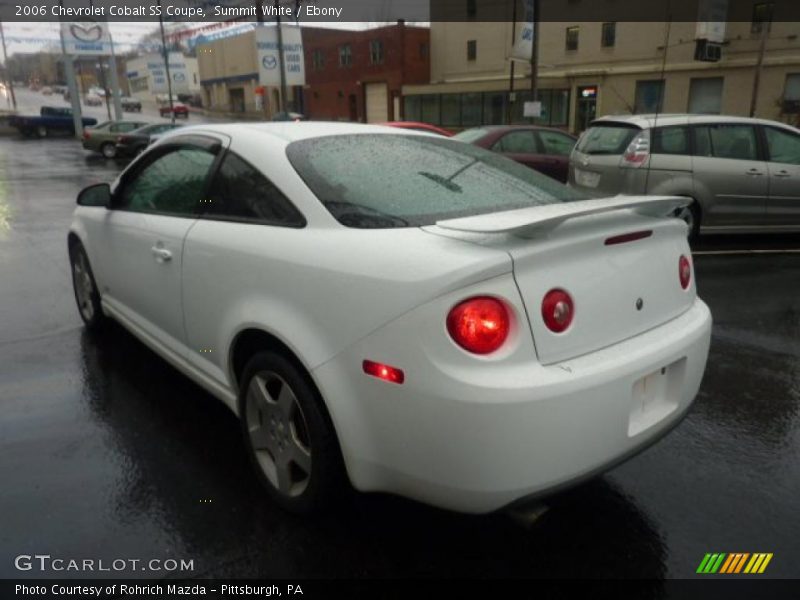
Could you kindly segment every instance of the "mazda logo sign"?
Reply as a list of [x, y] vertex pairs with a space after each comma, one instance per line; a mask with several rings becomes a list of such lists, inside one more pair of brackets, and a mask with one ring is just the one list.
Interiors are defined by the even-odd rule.
[[101, 26], [96, 23], [83, 24], [79, 23], [74, 23], [70, 25], [70, 34], [76, 39], [85, 42], [98, 42], [103, 36], [103, 31]]
[[183, 73], [178, 72], [180, 73], [175, 73], [173, 76], [173, 80], [176, 82], [182, 82], [186, 80], [186, 75]]
[[265, 68], [269, 70], [276, 68], [277, 64], [277, 59], [272, 55], [267, 55], [262, 58], [262, 63]]

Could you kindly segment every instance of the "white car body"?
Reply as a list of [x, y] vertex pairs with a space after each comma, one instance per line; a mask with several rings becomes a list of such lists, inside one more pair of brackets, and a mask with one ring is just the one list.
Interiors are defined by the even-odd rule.
[[[194, 126], [164, 135], [154, 147], [189, 133], [213, 137], [267, 175], [305, 217], [307, 226], [298, 229], [82, 207], [77, 207], [70, 232], [86, 249], [102, 299], [103, 310], [237, 413], [237, 382], [232, 359], [238, 336], [249, 329], [266, 332], [286, 345], [309, 373], [329, 410], [351, 484], [359, 490], [391, 492], [450, 509], [479, 514], [595, 475], [653, 443], [681, 420], [698, 392], [709, 348], [711, 315], [696, 293], [694, 277], [686, 290], [678, 282], [678, 258], [689, 254], [683, 221], [657, 216], [675, 199], [626, 198], [605, 207], [598, 201], [547, 206], [444, 221], [425, 227], [354, 229], [340, 224], [317, 198], [286, 157], [286, 148], [293, 140], [338, 134], [427, 135], [382, 127], [347, 124], [283, 123]], [[483, 357], [455, 345], [444, 324], [451, 307], [474, 295], [500, 297], [511, 313], [511, 334], [502, 349]], [[552, 287], [565, 287], [575, 300], [575, 322], [559, 335], [548, 330], [539, 315], [540, 298]], [[366, 358], [403, 369], [406, 380], [400, 385], [365, 375], [361, 365]], [[645, 228], [653, 233], [646, 241], [607, 246], [601, 240]], [[156, 249], [172, 252], [172, 261], [159, 261]]]

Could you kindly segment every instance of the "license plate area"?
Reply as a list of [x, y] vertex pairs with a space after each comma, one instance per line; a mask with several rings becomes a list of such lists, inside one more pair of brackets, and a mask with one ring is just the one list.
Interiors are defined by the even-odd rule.
[[600, 173], [582, 170], [575, 168], [575, 179], [577, 184], [586, 187], [596, 188], [599, 184], [601, 176]]
[[686, 366], [686, 358], [684, 357], [638, 379], [633, 383], [631, 397], [631, 404], [628, 427], [628, 437], [634, 437], [660, 422], [678, 408], [680, 401]]

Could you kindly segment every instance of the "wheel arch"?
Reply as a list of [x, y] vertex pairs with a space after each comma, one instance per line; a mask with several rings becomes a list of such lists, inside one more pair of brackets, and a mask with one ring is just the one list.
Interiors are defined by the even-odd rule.
[[[257, 327], [247, 327], [236, 334], [231, 343], [228, 354], [228, 371], [232, 386], [238, 397], [240, 389], [241, 378], [247, 363], [251, 357], [260, 352], [275, 352], [290, 361], [307, 379], [316, 393], [320, 408], [338, 442], [339, 438], [337, 429], [324, 396], [311, 371], [292, 348], [277, 336]], [[236, 409], [240, 410], [237, 399]]]

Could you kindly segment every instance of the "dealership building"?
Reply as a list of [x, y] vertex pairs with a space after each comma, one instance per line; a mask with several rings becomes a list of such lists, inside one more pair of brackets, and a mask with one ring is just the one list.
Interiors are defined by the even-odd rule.
[[[131, 95], [142, 100], [152, 100], [156, 94], [166, 94], [168, 90], [165, 60], [160, 53], [152, 53], [127, 60], [126, 66], [126, 77]], [[173, 95], [184, 94], [196, 94], [200, 92], [200, 81], [197, 58], [188, 57], [179, 52], [169, 52], [169, 58], [170, 76], [172, 80], [172, 91]]]

